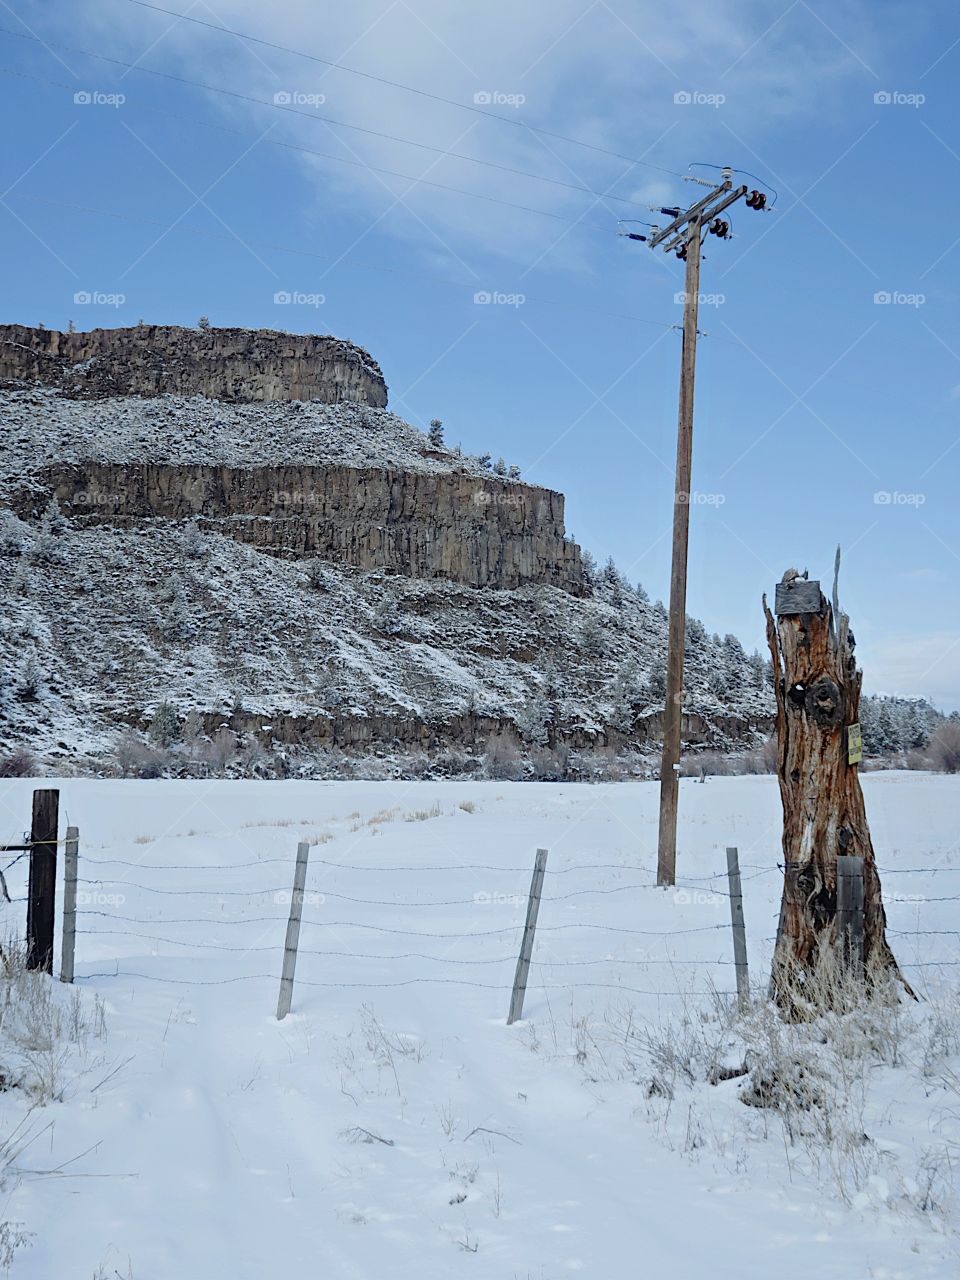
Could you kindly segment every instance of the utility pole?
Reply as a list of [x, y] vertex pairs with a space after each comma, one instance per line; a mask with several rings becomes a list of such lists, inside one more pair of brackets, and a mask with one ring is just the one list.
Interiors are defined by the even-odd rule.
[[[729, 224], [718, 215], [748, 193], [747, 185], [733, 187], [733, 171], [725, 167], [721, 183], [685, 210], [658, 207], [655, 211], [672, 216], [664, 229], [655, 228], [649, 236], [627, 231], [628, 238], [647, 242], [652, 249], [662, 246], [665, 252], [673, 251], [686, 265], [674, 509], [665, 702], [660, 788], [657, 883], [663, 887], [676, 883], [676, 849], [682, 720], [687, 568], [691, 490], [693, 414], [701, 247], [704, 236], [710, 232], [725, 240], [730, 234]], [[750, 191], [747, 206], [758, 210], [767, 207], [765, 193]], [[701, 178], [690, 179], [711, 186]]]

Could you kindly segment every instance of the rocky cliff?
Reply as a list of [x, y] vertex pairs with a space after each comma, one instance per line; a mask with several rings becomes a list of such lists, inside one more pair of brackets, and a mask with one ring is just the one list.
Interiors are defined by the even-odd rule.
[[86, 523], [106, 523], [131, 528], [144, 519], [182, 521], [199, 518], [202, 526], [268, 551], [291, 557], [315, 557], [365, 570], [381, 569], [415, 578], [443, 578], [476, 587], [514, 588], [524, 584], [554, 585], [577, 594], [585, 590], [579, 547], [564, 538], [563, 495], [548, 490], [457, 470], [422, 473], [398, 468], [353, 467], [344, 465], [247, 467], [196, 465], [89, 463], [45, 468], [35, 472], [12, 506], [27, 518], [54, 495], [63, 514]]
[[[228, 330], [137, 329], [65, 335], [8, 326], [0, 329], [0, 585], [0, 753], [24, 746], [54, 766], [140, 773], [165, 769], [340, 776], [353, 767], [386, 775], [487, 770], [498, 776], [584, 776], [622, 752], [641, 762], [661, 732], [666, 613], [611, 569], [597, 575], [564, 532], [564, 496], [492, 470], [488, 461], [442, 445], [387, 410], [381, 372], [365, 353], [330, 339]], [[761, 660], [694, 627], [689, 628], [685, 737], [705, 746], [753, 745], [770, 718]]]
[[42, 383], [76, 397], [197, 395], [228, 402], [297, 401], [354, 402], [383, 408], [387, 402], [387, 387], [378, 364], [365, 350], [334, 337], [232, 328], [195, 329], [152, 325], [68, 333], [4, 324], [0, 328], [0, 381]]

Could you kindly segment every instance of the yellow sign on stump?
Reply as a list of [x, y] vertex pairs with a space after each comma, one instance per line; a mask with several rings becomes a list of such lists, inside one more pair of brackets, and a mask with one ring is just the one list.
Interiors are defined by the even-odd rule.
[[847, 731], [847, 749], [848, 765], [856, 764], [862, 761], [862, 740], [861, 727], [859, 722], [849, 725]]

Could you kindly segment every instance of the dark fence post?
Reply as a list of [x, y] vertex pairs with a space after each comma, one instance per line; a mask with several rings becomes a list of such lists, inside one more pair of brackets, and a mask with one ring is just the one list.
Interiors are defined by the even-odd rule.
[[858, 978], [863, 977], [864, 951], [864, 859], [858, 856], [842, 855], [837, 857], [837, 932], [843, 966]]
[[59, 801], [59, 789], [42, 789], [34, 791], [31, 829], [26, 938], [26, 961], [28, 969], [39, 970], [52, 974], [53, 966]]

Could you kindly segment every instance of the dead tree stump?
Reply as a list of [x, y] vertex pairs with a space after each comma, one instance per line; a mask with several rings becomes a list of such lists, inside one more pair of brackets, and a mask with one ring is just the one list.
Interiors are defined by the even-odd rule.
[[794, 1007], [827, 955], [840, 959], [837, 913], [838, 855], [863, 858], [864, 902], [863, 957], [866, 974], [900, 972], [886, 939], [881, 890], [856, 763], [848, 763], [848, 728], [858, 726], [862, 673], [857, 669], [849, 620], [836, 606], [836, 584], [833, 607], [824, 597], [818, 584], [788, 570], [776, 593], [776, 619], [763, 598], [776, 696], [777, 769], [784, 816], [783, 831], [784, 881], [780, 928], [775, 949], [771, 990], [780, 1005]]

